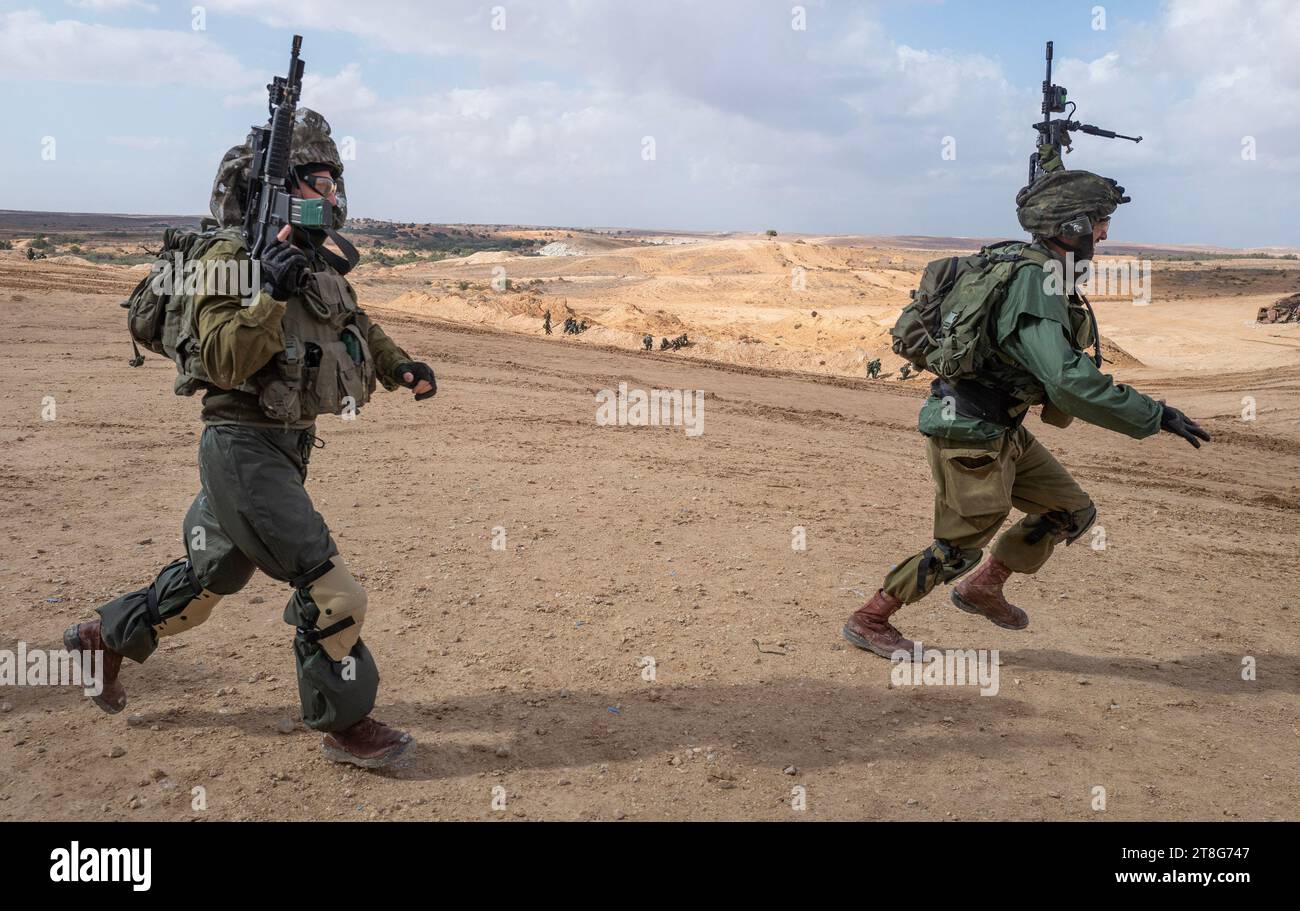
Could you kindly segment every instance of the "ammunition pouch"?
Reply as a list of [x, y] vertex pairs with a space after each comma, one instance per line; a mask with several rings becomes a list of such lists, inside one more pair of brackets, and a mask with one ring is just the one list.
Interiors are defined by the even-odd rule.
[[288, 336], [284, 338], [284, 350], [276, 355], [272, 363], [271, 378], [262, 384], [258, 403], [269, 418], [289, 424], [296, 422], [302, 417], [302, 383], [304, 372], [304, 347], [299, 338]]

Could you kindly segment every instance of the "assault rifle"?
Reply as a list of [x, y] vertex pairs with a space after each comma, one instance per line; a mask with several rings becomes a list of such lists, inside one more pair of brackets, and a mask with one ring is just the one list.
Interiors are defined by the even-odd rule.
[[1111, 139], [1123, 139], [1137, 143], [1142, 142], [1143, 136], [1128, 136], [1070, 119], [1051, 120], [1052, 113], [1065, 113], [1067, 104], [1070, 108], [1070, 116], [1074, 115], [1076, 104], [1067, 100], [1067, 88], [1052, 84], [1053, 41], [1048, 41], [1046, 45], [1046, 77], [1042, 84], [1043, 96], [1041, 110], [1044, 120], [1033, 125], [1039, 136], [1037, 147], [1030, 160], [1029, 185], [1046, 171], [1064, 166], [1062, 154], [1071, 150], [1072, 144], [1070, 133], [1079, 132]]
[[286, 224], [320, 228], [329, 228], [330, 218], [327, 201], [322, 199], [303, 200], [290, 194], [290, 158], [293, 129], [301, 88], [304, 63], [299, 57], [303, 37], [294, 35], [287, 77], [275, 77], [267, 87], [269, 122], [263, 127], [253, 126], [252, 160], [248, 201], [242, 230], [250, 257], [255, 261]]

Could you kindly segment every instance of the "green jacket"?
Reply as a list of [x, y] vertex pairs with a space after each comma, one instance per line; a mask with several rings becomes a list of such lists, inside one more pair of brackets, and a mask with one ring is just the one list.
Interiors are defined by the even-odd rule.
[[[274, 374], [274, 361], [285, 349], [284, 318], [289, 307], [303, 308], [307, 303], [304, 295], [293, 296], [287, 301], [277, 301], [265, 292], [260, 292], [252, 307], [246, 307], [239, 296], [224, 294], [198, 294], [194, 301], [194, 321], [207, 390], [203, 400], [203, 422], [210, 424], [248, 424], [262, 426], [285, 426], [285, 422], [270, 418], [254, 390]], [[355, 290], [329, 264], [318, 258], [311, 265], [320, 283], [343, 289], [345, 307], [351, 312], [341, 320], [359, 331], [366, 343], [376, 379], [388, 390], [399, 388], [394, 373], [397, 365], [412, 358], [357, 306]], [[240, 240], [221, 240], [207, 250], [201, 260], [247, 260], [247, 251]], [[307, 407], [300, 419], [291, 422], [293, 427], [309, 427], [317, 414]]]
[[[1044, 272], [1039, 266], [1027, 266], [1018, 273], [997, 313], [995, 347], [1004, 360], [986, 385], [1005, 388], [1009, 379], [1034, 391], [1031, 399], [1034, 404], [1049, 402], [1067, 415], [1139, 440], [1159, 432], [1162, 409], [1157, 402], [1130, 387], [1115, 383], [1110, 375], [1101, 373], [1084, 349], [1093, 343], [1091, 323], [1084, 307], [1063, 294], [1049, 295], [1044, 288]], [[1007, 428], [966, 415], [946, 416], [943, 399], [933, 394], [921, 407], [918, 428], [923, 434], [959, 441], [989, 441], [998, 438]]]

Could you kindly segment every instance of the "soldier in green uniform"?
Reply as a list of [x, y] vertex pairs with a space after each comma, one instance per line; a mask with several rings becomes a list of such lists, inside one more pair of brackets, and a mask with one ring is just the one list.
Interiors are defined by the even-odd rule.
[[[177, 393], [204, 392], [199, 455], [200, 490], [183, 523], [186, 556], [163, 568], [150, 585], [100, 606], [97, 618], [71, 626], [64, 637], [67, 648], [104, 650], [103, 691], [93, 699], [107, 713], [121, 712], [127, 699], [119, 674], [123, 657], [142, 663], [156, 650], [159, 638], [181, 634], [206, 621], [219, 601], [242, 590], [257, 569], [294, 589], [282, 618], [296, 630], [293, 643], [302, 716], [308, 726], [322, 732], [327, 757], [373, 769], [390, 763], [407, 748], [412, 738], [371, 718], [379, 681], [375, 663], [360, 635], [367, 609], [367, 594], [348, 569], [331, 534], [304, 487], [319, 415], [353, 414], [368, 401], [377, 381], [390, 391], [404, 385], [421, 401], [437, 392], [433, 371], [398, 347], [360, 307], [345, 274], [355, 262], [355, 249], [333, 231], [285, 226], [256, 263], [250, 263], [241, 231], [251, 157], [248, 143], [227, 152], [214, 183], [211, 211], [222, 227], [198, 261], [260, 270], [261, 288], [250, 305], [232, 288], [203, 287], [194, 297], [185, 356], [178, 358]], [[323, 117], [300, 108], [293, 129], [291, 158], [293, 195], [306, 199], [325, 197], [333, 208], [333, 228], [341, 227], [346, 215], [341, 160]], [[328, 234], [344, 253], [342, 257], [322, 245]]]
[[[1042, 420], [1062, 428], [1076, 418], [1139, 440], [1164, 430], [1178, 435], [1198, 448], [1210, 435], [1179, 411], [1112, 380], [1084, 350], [1096, 342], [1096, 325], [1085, 297], [1073, 291], [1076, 264], [1091, 261], [1095, 244], [1106, 238], [1111, 214], [1128, 199], [1114, 182], [1083, 171], [1058, 170], [1022, 190], [1017, 198], [1019, 222], [1034, 238], [1015, 277], [995, 311], [991, 329], [981, 338], [988, 347], [979, 375], [950, 384], [937, 379], [919, 415], [919, 431], [927, 437], [927, 455], [935, 485], [934, 543], [893, 567], [872, 599], [850, 617], [842, 632], [850, 643], [885, 657], [914, 646], [888, 621], [900, 608], [923, 598], [938, 582], [950, 582], [974, 569], [1013, 507], [1027, 514], [998, 538], [990, 558], [955, 588], [951, 598], [960, 609], [982, 615], [1004, 629], [1021, 630], [1029, 623], [1027, 613], [1004, 598], [1003, 585], [1013, 573], [1033, 574], [1047, 562], [1057, 544], [1082, 538], [1098, 515], [1091, 498], [1022, 423], [1030, 406], [1042, 405]], [[1052, 284], [1047, 267], [1055, 261], [1057, 275], [1071, 280]]]
[[879, 377], [882, 367], [882, 362], [878, 359], [872, 359], [867, 365], [867, 374], [869, 379], [874, 379]]

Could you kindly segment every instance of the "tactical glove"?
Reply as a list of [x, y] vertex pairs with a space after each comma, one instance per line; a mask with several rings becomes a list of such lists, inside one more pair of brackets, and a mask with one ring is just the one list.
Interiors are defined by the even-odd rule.
[[1196, 448], [1200, 449], [1202, 440], [1207, 442], [1211, 441], [1211, 436], [1196, 423], [1176, 408], [1160, 402], [1162, 407], [1161, 424], [1161, 429], [1167, 432], [1173, 433], [1183, 438]]
[[[422, 362], [401, 362], [393, 370], [395, 381], [407, 388], [414, 388], [423, 380], [428, 382], [432, 388], [427, 392], [414, 396], [418, 402], [434, 396], [437, 390], [436, 380], [433, 371], [430, 366]], [[408, 373], [414, 378], [408, 383], [405, 378]]]
[[309, 263], [305, 254], [292, 244], [277, 240], [266, 247], [260, 257], [260, 266], [265, 290], [276, 300], [284, 301], [301, 290], [304, 278], [309, 269]]

